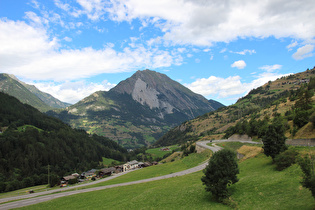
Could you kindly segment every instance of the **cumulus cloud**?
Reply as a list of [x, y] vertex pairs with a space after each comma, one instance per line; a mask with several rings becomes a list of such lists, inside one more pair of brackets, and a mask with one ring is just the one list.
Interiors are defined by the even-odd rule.
[[273, 81], [280, 77], [289, 75], [291, 73], [285, 74], [280, 74], [267, 71], [253, 77], [256, 78], [249, 83], [243, 82], [241, 76], [232, 76], [225, 78], [218, 77], [214, 76], [210, 76], [209, 78], [198, 78], [193, 82], [189, 84], [184, 85], [193, 91], [200, 94], [208, 98], [216, 98], [220, 99], [224, 98], [227, 101], [233, 101], [238, 98], [245, 96], [249, 91], [253, 89], [263, 85], [269, 81]]
[[274, 71], [282, 68], [282, 65], [276, 64], [272, 65], [265, 65], [261, 67], [258, 68], [264, 70], [268, 72], [273, 72]]
[[26, 78], [38, 80], [45, 80], [64, 81], [85, 78], [102, 73], [113, 73], [131, 71], [135, 69], [150, 68], [155, 69], [161, 67], [168, 67], [172, 65], [180, 65], [182, 61], [180, 53], [164, 51], [156, 47], [151, 48], [147, 48], [141, 44], [136, 44], [131, 47], [123, 48], [121, 52], [114, 50], [111, 45], [107, 45], [103, 48], [98, 50], [88, 47], [81, 49], [74, 49], [68, 50], [60, 48], [58, 39], [49, 37], [43, 28], [36, 28], [29, 25], [24, 22], [18, 22], [7, 20], [0, 20], [0, 67], [2, 71], [14, 74]]
[[308, 44], [304, 46], [297, 49], [297, 51], [291, 56], [296, 60], [300, 60], [308, 57], [312, 57], [313, 55], [312, 51], [314, 50], [314, 45]]
[[206, 96], [212, 96], [216, 95], [220, 98], [224, 98], [227, 97], [244, 93], [243, 85], [242, 85], [240, 76], [231, 76], [227, 78], [222, 78], [214, 76], [210, 76], [209, 78], [205, 78], [197, 79], [193, 83], [189, 84], [185, 84], [185, 86], [192, 90], [192, 91], [200, 94]]
[[105, 80], [100, 84], [94, 83], [88, 83], [83, 80], [72, 82], [68, 81], [60, 83], [48, 82], [50, 83], [37, 82], [29, 83], [34, 85], [40, 90], [50, 94], [55, 97], [64, 102], [70, 103], [73, 104], [95, 92], [98, 91], [102, 90], [103, 91], [107, 91], [115, 86], [115, 84], [112, 84]]
[[[315, 33], [315, 23], [312, 16], [315, 12], [315, 7], [309, 7], [313, 4], [313, 0], [307, 0], [302, 2], [298, 0], [289, 1], [285, 0], [273, 1], [274, 0], [258, 1], [245, 1], [241, 4], [236, 0], [218, 1], [173, 0], [172, 1], [164, 0], [152, 0], [148, 1], [142, 0], [130, 0], [126, 1], [112, 0], [111, 5], [108, 9], [109, 16], [112, 20], [119, 21], [131, 21], [136, 18], [143, 19], [150, 21], [164, 33], [164, 40], [176, 44], [190, 44], [204, 46], [210, 46], [215, 42], [229, 42], [239, 38], [250, 37], [254, 37], [263, 38], [273, 36], [277, 38], [288, 37], [292, 37], [305, 40], [314, 38]], [[287, 26], [290, 22], [290, 27]]]
[[235, 61], [232, 65], [231, 63], [231, 67], [235, 68], [233, 67], [235, 67], [239, 69], [244, 69], [246, 66], [246, 64], [244, 60], [237, 60], [239, 61]]

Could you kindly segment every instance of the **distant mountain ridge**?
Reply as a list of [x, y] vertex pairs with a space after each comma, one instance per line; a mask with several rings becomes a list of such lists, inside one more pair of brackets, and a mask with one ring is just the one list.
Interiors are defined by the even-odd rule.
[[202, 96], [193, 92], [179, 83], [171, 79], [164, 74], [149, 70], [138, 71], [129, 78], [121, 82], [115, 87], [108, 91], [99, 91], [94, 93], [75, 104], [63, 110], [47, 112], [51, 115], [55, 116], [70, 124], [72, 127], [84, 129], [91, 133], [95, 133], [99, 135], [103, 135], [118, 142], [128, 148], [151, 145], [162, 135], [172, 127], [177, 125], [187, 120], [191, 119], [208, 112], [216, 109], [211, 104], [219, 104], [210, 102]]
[[0, 91], [1, 91], [15, 97], [21, 101], [21, 102], [26, 103], [40, 110], [41, 111], [47, 111], [56, 108], [64, 108], [71, 105], [71, 104], [63, 102], [55, 98], [49, 94], [41, 91], [37, 89], [34, 85], [30, 85], [25, 83], [21, 81], [13, 75], [11, 74], [0, 73]]

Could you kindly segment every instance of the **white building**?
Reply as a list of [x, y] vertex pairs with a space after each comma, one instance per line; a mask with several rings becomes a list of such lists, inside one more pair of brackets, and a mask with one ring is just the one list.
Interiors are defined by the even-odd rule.
[[123, 165], [123, 172], [131, 170], [138, 168], [139, 164], [138, 161], [134, 160], [129, 162], [128, 162]]

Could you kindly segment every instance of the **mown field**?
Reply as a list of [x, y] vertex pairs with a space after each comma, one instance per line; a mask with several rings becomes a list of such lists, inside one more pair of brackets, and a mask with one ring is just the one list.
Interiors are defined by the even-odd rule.
[[[218, 203], [212, 199], [211, 193], [206, 192], [200, 178], [204, 175], [201, 171], [188, 175], [146, 183], [115, 188], [70, 196], [31, 206], [25, 207], [25, 209], [127, 209], [226, 209], [231, 209], [231, 207]], [[234, 206], [239, 209], [314, 209], [314, 199], [308, 189], [303, 188], [300, 184], [302, 173], [298, 165], [294, 165], [282, 171], [277, 171], [272, 163], [271, 158], [267, 158], [264, 154], [259, 154], [258, 156], [239, 163], [240, 174], [239, 175], [239, 182], [229, 188], [232, 194], [231, 199]], [[175, 165], [170, 164], [168, 168], [159, 169], [170, 172]], [[133, 173], [140, 173], [141, 170], [129, 173], [131, 177]], [[130, 181], [135, 178], [128, 178]], [[151, 175], [155, 172], [151, 171]]]
[[180, 160], [173, 162], [171, 162], [154, 166], [147, 167], [140, 170], [136, 170], [127, 174], [123, 175], [111, 180], [104, 182], [91, 186], [92, 187], [109, 185], [114, 184], [140, 180], [145, 179], [161, 176], [181, 171], [194, 167], [198, 165], [209, 158], [211, 153], [209, 150], [207, 150], [203, 152], [198, 154], [199, 153], [194, 153]]
[[179, 147], [176, 145], [172, 145], [174, 146], [169, 146], [164, 148], [168, 148], [171, 150], [169, 151], [162, 151], [161, 149], [165, 147], [163, 147], [155, 148], [146, 150], [146, 154], [147, 153], [151, 154], [154, 158], [159, 157], [157, 158], [162, 158], [163, 156], [167, 154], [172, 153], [172, 150], [176, 149]]

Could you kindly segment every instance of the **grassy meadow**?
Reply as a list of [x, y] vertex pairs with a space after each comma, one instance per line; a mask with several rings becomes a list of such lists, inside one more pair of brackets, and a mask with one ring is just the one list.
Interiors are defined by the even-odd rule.
[[[231, 209], [231, 207], [218, 203], [212, 198], [211, 193], [205, 191], [200, 179], [203, 175], [202, 171], [183, 176], [134, 185], [114, 188], [75, 195], [57, 199], [47, 202], [31, 206], [25, 207], [25, 209], [180, 209]], [[239, 163], [240, 174], [238, 176], [240, 181], [228, 188], [232, 194], [231, 198], [231, 202], [235, 208], [240, 209], [314, 209], [314, 199], [309, 190], [302, 187], [300, 183], [302, 173], [298, 165], [294, 165], [282, 171], [277, 171], [272, 163], [272, 160], [263, 154], [259, 154], [255, 157], [251, 158]], [[176, 161], [169, 164], [163, 164], [165, 168], [159, 168], [160, 173], [170, 173], [176, 165]], [[146, 173], [144, 169], [130, 173], [129, 181], [133, 181], [138, 176], [144, 176], [140, 172]], [[182, 163], [181, 168], [189, 167], [191, 160], [186, 163]], [[155, 173], [152, 166], [151, 176]], [[125, 179], [119, 181], [127, 181], [126, 176]]]
[[[151, 154], [154, 158], [159, 157], [157, 158], [162, 158], [163, 156], [167, 154], [172, 153], [172, 150], [179, 148], [178, 147], [177, 145], [173, 145], [173, 146], [166, 147], [162, 147], [145, 150], [147, 151], [145, 152]], [[160, 150], [163, 148], [168, 148], [171, 150], [169, 151], [164, 151]]]
[[145, 179], [161, 176], [181, 171], [194, 167], [198, 165], [202, 162], [208, 159], [209, 159], [211, 152], [208, 150], [206, 150], [201, 153], [193, 153], [186, 157], [177, 161], [161, 164], [154, 166], [147, 167], [140, 170], [136, 170], [127, 174], [123, 175], [111, 180], [94, 185], [88, 187], [101, 186], [102, 186], [114, 184], [140, 180]]

